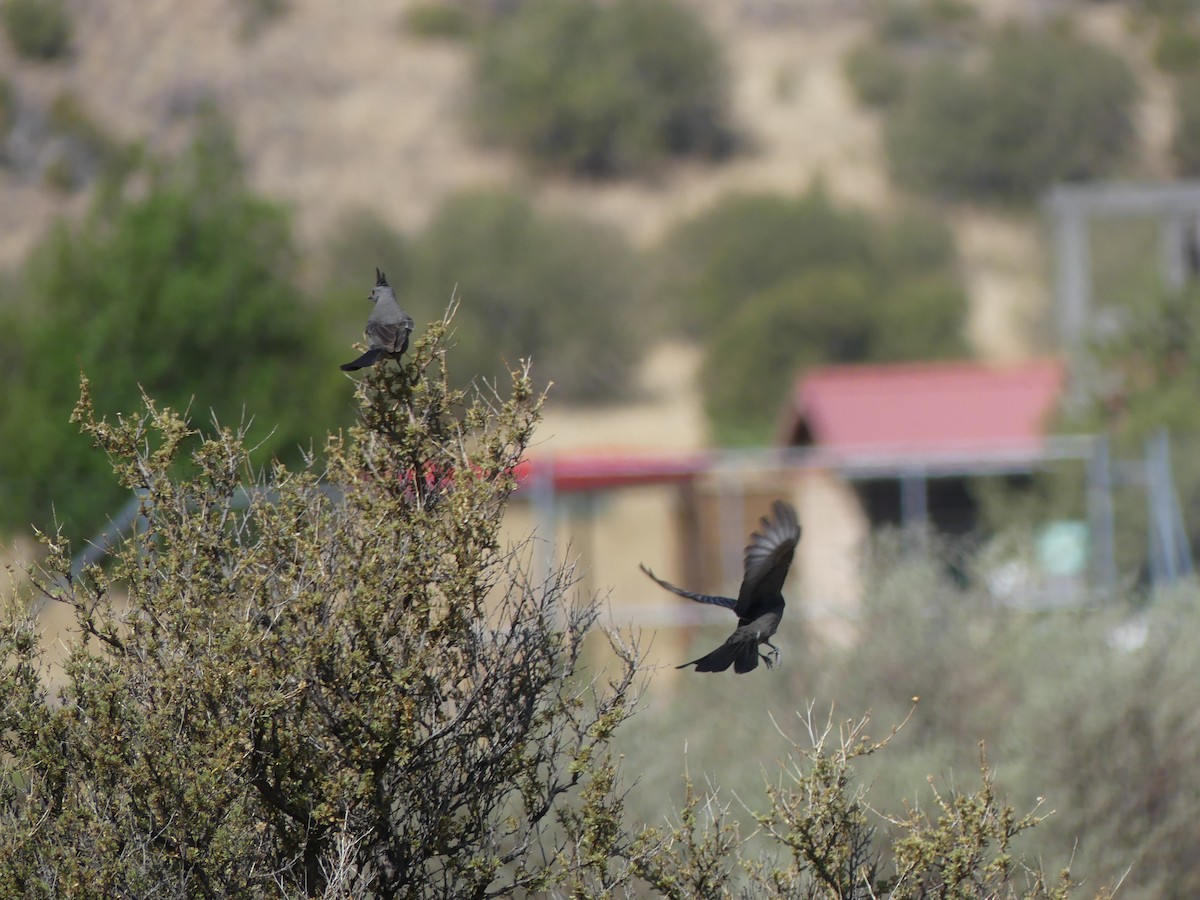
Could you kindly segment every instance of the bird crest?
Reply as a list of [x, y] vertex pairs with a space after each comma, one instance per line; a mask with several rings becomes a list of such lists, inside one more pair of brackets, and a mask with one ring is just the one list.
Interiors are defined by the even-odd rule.
[[376, 266], [376, 274], [377, 278], [376, 285], [377, 287], [382, 286], [388, 286], [386, 275]]

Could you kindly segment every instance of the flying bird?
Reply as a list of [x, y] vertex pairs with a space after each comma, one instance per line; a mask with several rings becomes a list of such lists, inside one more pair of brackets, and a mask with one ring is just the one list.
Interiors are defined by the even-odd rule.
[[743, 579], [737, 599], [687, 591], [659, 578], [642, 564], [641, 570], [665, 589], [698, 602], [713, 604], [730, 609], [738, 615], [738, 627], [721, 646], [699, 659], [682, 664], [678, 668], [695, 665], [698, 672], [721, 672], [733, 665], [735, 672], [741, 674], [754, 670], [758, 665], [760, 656], [769, 669], [772, 665], [772, 658], [758, 651], [759, 644], [766, 644], [778, 660], [779, 650], [769, 640], [777, 631], [785, 606], [781, 591], [802, 531], [794, 507], [778, 499], [773, 505], [773, 522], [764, 517], [745, 550]]
[[365, 330], [369, 349], [355, 361], [339, 366], [344, 371], [354, 371], [373, 365], [382, 358], [399, 358], [407, 349], [410, 335], [414, 326], [413, 319], [399, 306], [393, 289], [388, 285], [385, 274], [376, 267], [376, 284], [369, 296], [375, 305], [369, 316]]

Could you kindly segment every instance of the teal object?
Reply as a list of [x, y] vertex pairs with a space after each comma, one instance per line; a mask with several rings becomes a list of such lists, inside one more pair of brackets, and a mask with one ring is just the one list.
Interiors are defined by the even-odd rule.
[[1050, 523], [1041, 530], [1036, 543], [1039, 566], [1046, 573], [1057, 576], [1078, 576], [1085, 573], [1089, 555], [1089, 531], [1086, 522], [1075, 520], [1065, 520]]

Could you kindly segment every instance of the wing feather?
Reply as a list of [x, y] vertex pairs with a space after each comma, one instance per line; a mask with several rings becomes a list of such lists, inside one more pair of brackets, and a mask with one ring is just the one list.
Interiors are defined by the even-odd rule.
[[754, 533], [745, 551], [744, 575], [735, 609], [740, 618], [750, 616], [760, 602], [770, 603], [781, 597], [782, 587], [788, 573], [801, 532], [794, 506], [777, 499], [773, 505], [773, 520], [762, 518], [759, 531]]
[[655, 576], [652, 571], [640, 563], [639, 566], [644, 573], [662, 587], [679, 595], [698, 602], [715, 605], [733, 610], [737, 602], [732, 598], [714, 595], [709, 595], [685, 590]]

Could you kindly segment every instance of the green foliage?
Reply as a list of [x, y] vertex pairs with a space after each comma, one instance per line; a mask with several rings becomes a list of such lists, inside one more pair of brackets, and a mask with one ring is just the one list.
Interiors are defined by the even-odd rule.
[[816, 189], [798, 199], [768, 194], [735, 194], [725, 197], [707, 211], [681, 223], [668, 235], [660, 252], [665, 291], [678, 307], [686, 332], [701, 336], [720, 329], [728, 312], [740, 305], [742, 299], [814, 268], [866, 268], [872, 255], [869, 220], [863, 215], [835, 208], [824, 191]]
[[897, 102], [904, 93], [908, 71], [896, 52], [872, 38], [867, 38], [847, 51], [843, 61], [843, 72], [859, 102], [867, 107], [886, 108]]
[[617, 0], [611, 3], [569, 0], [530, 0], [509, 17], [499, 20], [482, 42], [475, 68], [475, 115], [483, 135], [514, 148], [532, 161], [581, 175], [608, 176], [649, 170], [671, 157], [686, 155], [712, 156], [727, 151], [730, 145], [724, 68], [717, 44], [691, 12], [669, 0]]
[[253, 417], [261, 455], [295, 459], [317, 431], [337, 421], [333, 394], [342, 386], [316, 318], [287, 277], [295, 259], [285, 213], [247, 192], [231, 145], [220, 131], [205, 134], [179, 163], [157, 174], [147, 173], [140, 192], [123, 199], [118, 191], [103, 191], [92, 215], [76, 228], [61, 224], [45, 239], [26, 269], [19, 297], [9, 301], [13, 327], [3, 335], [7, 401], [0, 408], [0, 428], [8, 437], [0, 448], [0, 513], [7, 528], [60, 521], [73, 537], [91, 536], [128, 497], [104, 476], [104, 466], [67, 423], [80, 367], [86, 367], [104, 391], [106, 413], [129, 407], [143, 388], [176, 405], [234, 422]]
[[598, 401], [616, 398], [626, 390], [641, 353], [643, 336], [639, 326], [638, 261], [628, 243], [614, 230], [578, 218], [539, 214], [522, 198], [504, 191], [471, 191], [450, 198], [412, 247], [412, 277], [402, 303], [418, 319], [439, 313], [456, 289], [465, 310], [454, 331], [458, 350], [470, 372], [492, 378], [503, 362], [532, 357], [541, 378], [554, 383], [553, 397], [576, 401]]
[[1176, 124], [1171, 146], [1174, 158], [1179, 169], [1179, 174], [1186, 177], [1195, 177], [1200, 174], [1200, 74], [1180, 78], [1175, 87]]
[[1158, 32], [1152, 52], [1152, 58], [1157, 68], [1168, 73], [1181, 73], [1195, 70], [1200, 62], [1200, 36], [1196, 32], [1194, 25], [1184, 18], [1176, 17], [1166, 17], [1159, 23]]
[[668, 237], [661, 252], [664, 292], [674, 301], [683, 329], [704, 339], [707, 359], [700, 376], [706, 404], [718, 441], [748, 444], [766, 439], [796, 372], [814, 364], [955, 357], [965, 352], [962, 329], [966, 303], [957, 275], [953, 242], [948, 228], [934, 214], [909, 209], [890, 221], [875, 221], [863, 213], [837, 208], [819, 188], [798, 199], [767, 195], [733, 195], [680, 227]]
[[9, 40], [18, 53], [27, 58], [49, 60], [61, 57], [67, 53], [71, 40], [71, 23], [62, 0], [5, 0], [0, 7], [0, 18]]
[[[0, 76], [0, 141], [6, 138], [16, 118], [16, 95], [11, 82], [6, 78]], [[3, 155], [0, 153], [0, 162], [3, 162]]]
[[271, 25], [283, 18], [290, 11], [290, 0], [237, 0], [240, 16], [239, 35], [244, 40], [252, 40], [256, 38]]
[[971, 30], [980, 18], [976, 8], [962, 0], [880, 0], [870, 5], [874, 28], [879, 41], [895, 46], [943, 43], [958, 32]]
[[412, 5], [404, 13], [404, 25], [406, 30], [415, 35], [428, 38], [462, 38], [471, 34], [476, 24], [472, 11], [462, 4], [445, 0], [432, 0], [432, 2], [423, 2]]
[[[370, 370], [358, 392], [363, 424], [328, 439], [326, 468], [256, 470], [242, 429], [215, 429], [197, 439], [189, 422], [146, 397], [142, 410], [111, 421], [98, 417], [86, 379], [73, 418], [107, 457], [123, 489], [142, 492], [144, 523], [118, 547], [110, 564], [67, 579], [71, 551], [59, 537], [47, 536], [45, 567], [30, 574], [42, 601], [67, 605], [77, 628], [57, 692], [38, 679], [39, 651], [28, 611], [8, 608], [0, 642], [0, 894], [29, 897], [432, 897], [503, 896], [544, 890], [592, 864], [572, 855], [609, 805], [614, 768], [602, 755], [613, 730], [633, 711], [635, 658], [625, 647], [607, 682], [589, 686], [579, 667], [583, 643], [599, 612], [595, 601], [571, 604], [572, 570], [535, 568], [529, 548], [504, 547], [498, 534], [517, 465], [533, 433], [540, 403], [525, 371], [514, 372], [508, 401], [479, 390], [455, 392], [445, 380], [445, 323], [436, 323], [415, 340], [403, 367], [384, 364]], [[554, 825], [561, 807], [574, 801], [574, 819]]]
[[1052, 182], [1093, 178], [1111, 174], [1134, 138], [1133, 105], [1137, 96], [1136, 82], [1126, 63], [1110, 52], [1066, 35], [1010, 32], [996, 41], [984, 67], [978, 74], [963, 65], [944, 61], [930, 63], [916, 78], [904, 100], [888, 118], [885, 142], [893, 171], [900, 180], [915, 187], [940, 194], [990, 200], [1027, 201]]
[[[870, 789], [858, 783], [858, 774], [870, 758], [888, 751], [902, 725], [881, 740], [868, 736], [869, 717], [837, 723], [815, 719], [811, 706], [799, 716], [805, 735], [800, 739], [789, 738], [786, 756], [765, 773], [766, 810], [752, 812], [758, 840], [742, 838], [738, 822], [721, 805], [722, 793], [715, 789], [699, 797], [688, 775], [679, 824], [668, 829], [648, 828], [640, 838], [656, 850], [634, 860], [635, 871], [662, 896], [720, 898], [802, 898], [820, 900], [861, 896], [913, 900], [930, 897], [1064, 900], [1072, 893], [1069, 872], [1052, 879], [1014, 850], [1014, 842], [1047, 819], [1035, 811], [1021, 816], [996, 790], [993, 773], [982, 750], [979, 787], [940, 786], [931, 777], [932, 803], [908, 808], [896, 817], [880, 811]], [[886, 834], [878, 834], [877, 821], [887, 826]]]

